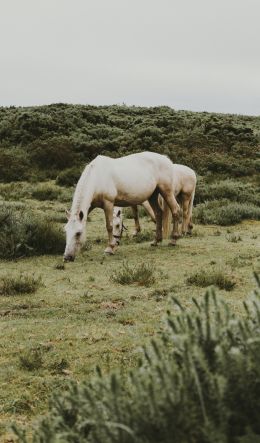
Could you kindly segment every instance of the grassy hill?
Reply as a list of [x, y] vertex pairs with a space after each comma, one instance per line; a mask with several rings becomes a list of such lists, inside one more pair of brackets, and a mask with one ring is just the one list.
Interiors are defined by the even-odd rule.
[[186, 111], [176, 111], [168, 107], [155, 107], [151, 108], [118, 106], [104, 106], [100, 107], [79, 105], [54, 104], [49, 106], [0, 108], [0, 181], [29, 180], [55, 178], [60, 172], [73, 167], [79, 169], [97, 155], [102, 154], [115, 157], [134, 152], [149, 150], [166, 154], [176, 163], [184, 163], [193, 168], [201, 175], [219, 174], [226, 177], [234, 177], [255, 176], [260, 170], [259, 144], [260, 136], [260, 117], [206, 113], [198, 113]]

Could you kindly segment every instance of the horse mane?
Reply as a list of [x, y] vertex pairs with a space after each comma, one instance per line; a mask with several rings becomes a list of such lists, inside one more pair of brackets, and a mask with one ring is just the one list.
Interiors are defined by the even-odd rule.
[[82, 173], [80, 178], [76, 186], [76, 187], [73, 199], [71, 213], [76, 214], [81, 210], [82, 206], [82, 204], [86, 196], [86, 183], [90, 176], [90, 172], [91, 172], [93, 166], [93, 162], [92, 162], [88, 165], [87, 165]]

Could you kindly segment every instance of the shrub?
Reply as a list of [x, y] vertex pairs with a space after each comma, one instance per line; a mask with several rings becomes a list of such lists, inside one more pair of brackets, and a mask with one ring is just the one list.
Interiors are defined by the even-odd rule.
[[149, 286], [155, 282], [155, 269], [151, 263], [142, 263], [138, 265], [130, 265], [128, 262], [124, 262], [120, 269], [115, 271], [111, 276], [111, 280], [115, 282], [120, 284], [125, 285], [136, 283], [141, 286]]
[[30, 176], [29, 169], [29, 162], [27, 161], [25, 153], [19, 150], [13, 149], [9, 151], [0, 150], [0, 182], [5, 182], [20, 181], [25, 180]]
[[[230, 309], [229, 305], [217, 297], [213, 291], [207, 293], [199, 304], [195, 299], [191, 311], [174, 299], [174, 314], [168, 313], [168, 328], [161, 337], [153, 340], [148, 348], [144, 350], [139, 366], [123, 376], [114, 373], [104, 376], [99, 368], [96, 379], [79, 384], [77, 381], [70, 383], [67, 391], [54, 393], [48, 416], [38, 424], [33, 437], [35, 443], [55, 441], [69, 442], [112, 443], [217, 443], [230, 443], [255, 442], [259, 441], [260, 429], [259, 419], [260, 407], [260, 292], [258, 289], [253, 300], [245, 303], [245, 314], [240, 319]], [[29, 442], [23, 432], [15, 427], [15, 431], [23, 443]]]
[[39, 168], [46, 169], [61, 169], [66, 168], [72, 165], [75, 161], [76, 155], [73, 151], [72, 142], [68, 137], [64, 136], [57, 136], [43, 140], [36, 140], [30, 144], [29, 149], [29, 154], [31, 162], [35, 163]]
[[0, 206], [0, 258], [5, 259], [12, 259], [18, 257], [45, 254], [55, 254], [63, 252], [65, 245], [64, 233], [54, 223], [47, 219], [33, 213], [22, 206], [20, 209], [4, 204], [0, 205]]
[[229, 180], [220, 180], [216, 182], [208, 184], [203, 181], [203, 179], [200, 179], [196, 188], [195, 201], [197, 203], [201, 203], [207, 201], [228, 199], [232, 201], [237, 201], [243, 203], [252, 203], [256, 205], [260, 205], [260, 194], [256, 187], [249, 183], [245, 183], [241, 181], [228, 179]]
[[240, 222], [245, 219], [251, 219], [260, 220], [260, 208], [252, 204], [240, 203], [235, 202], [231, 203], [227, 200], [216, 201], [208, 202], [198, 205], [194, 210], [194, 220], [199, 223], [206, 224], [214, 224], [226, 226], [236, 224]]
[[38, 288], [41, 284], [41, 278], [35, 278], [32, 276], [26, 274], [22, 274], [18, 276], [5, 276], [0, 278], [0, 295], [8, 296], [12, 295], [29, 294], [35, 293]]
[[74, 186], [78, 181], [81, 175], [82, 170], [80, 169], [82, 168], [74, 167], [73, 168], [69, 168], [64, 170], [65, 171], [60, 172], [56, 179], [56, 184], [61, 186], [65, 186], [69, 187], [70, 186]]
[[202, 270], [197, 272], [187, 278], [187, 283], [201, 287], [207, 287], [213, 285], [217, 286], [220, 289], [224, 289], [230, 292], [234, 287], [236, 283], [235, 283], [234, 279], [229, 277], [229, 276], [224, 274], [223, 270], [205, 269], [207, 270]]

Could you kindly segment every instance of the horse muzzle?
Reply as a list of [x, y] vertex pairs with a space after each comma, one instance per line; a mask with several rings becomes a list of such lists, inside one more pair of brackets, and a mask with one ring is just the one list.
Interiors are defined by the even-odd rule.
[[64, 255], [63, 261], [66, 262], [73, 262], [75, 259], [75, 257], [71, 255]]

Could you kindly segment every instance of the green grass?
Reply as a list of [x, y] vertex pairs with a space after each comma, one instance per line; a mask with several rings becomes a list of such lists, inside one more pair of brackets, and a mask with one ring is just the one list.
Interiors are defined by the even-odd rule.
[[[19, 277], [21, 273], [33, 276], [41, 274], [42, 284], [34, 294], [23, 294], [12, 297], [0, 297], [0, 320], [4, 333], [1, 338], [0, 369], [1, 382], [0, 397], [0, 431], [5, 439], [10, 438], [9, 426], [11, 422], [27, 424], [46, 411], [49, 397], [57, 388], [65, 390], [69, 379], [83, 380], [92, 376], [97, 364], [106, 372], [115, 367], [119, 367], [123, 375], [126, 369], [138, 365], [140, 347], [149, 341], [164, 325], [164, 315], [169, 307], [169, 295], [173, 294], [179, 298], [186, 310], [191, 306], [191, 294], [199, 300], [205, 290], [195, 285], [190, 286], [186, 280], [198, 269], [227, 267], [237, 283], [231, 292], [223, 292], [227, 301], [236, 312], [242, 312], [243, 297], [254, 288], [251, 268], [260, 271], [259, 252], [259, 222], [244, 222], [231, 229], [229, 235], [235, 234], [244, 240], [236, 243], [227, 242], [227, 228], [211, 226], [195, 226], [194, 231], [200, 234], [193, 237], [180, 239], [176, 248], [167, 247], [167, 241], [153, 249], [148, 240], [140, 243], [124, 239], [113, 257], [103, 256], [106, 240], [104, 217], [102, 210], [95, 210], [87, 227], [87, 236], [91, 247], [84, 250], [74, 262], [62, 265], [62, 254], [30, 257], [14, 261], [0, 261], [0, 274]], [[156, 280], [148, 287], [136, 284], [122, 285], [111, 280], [112, 275], [122, 269], [124, 261], [142, 270], [143, 264], [152, 263], [155, 270]], [[59, 202], [40, 203], [31, 200], [30, 207], [35, 211], [50, 216], [64, 212], [64, 204]], [[37, 369], [29, 370], [21, 366], [20, 355], [28, 360], [36, 348], [41, 350], [42, 363]], [[145, 233], [154, 230], [154, 224], [145, 217], [141, 222]], [[133, 229], [133, 220], [127, 219], [125, 223], [130, 233]]]

